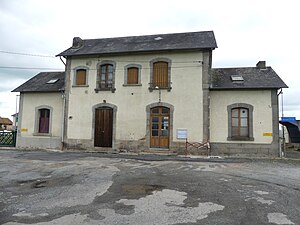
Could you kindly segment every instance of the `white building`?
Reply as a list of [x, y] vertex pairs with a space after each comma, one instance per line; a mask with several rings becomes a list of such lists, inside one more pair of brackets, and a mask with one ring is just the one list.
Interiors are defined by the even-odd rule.
[[66, 59], [66, 72], [53, 72], [41, 73], [14, 90], [20, 93], [19, 132], [16, 145], [21, 148], [48, 148], [110, 150], [145, 151], [152, 150], [182, 153], [185, 147], [185, 137], [191, 142], [210, 142], [212, 154], [244, 154], [277, 155], [279, 150], [278, 129], [278, 102], [277, 93], [278, 89], [287, 87], [271, 67], [266, 67], [264, 62], [259, 62], [256, 67], [240, 68], [224, 68], [212, 69], [212, 51], [217, 47], [213, 31], [199, 32], [99, 39], [86, 39], [74, 38], [73, 46], [58, 55]]

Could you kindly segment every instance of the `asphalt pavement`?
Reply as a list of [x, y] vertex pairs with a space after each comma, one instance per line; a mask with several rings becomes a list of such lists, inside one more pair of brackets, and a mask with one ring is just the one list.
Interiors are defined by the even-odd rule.
[[129, 155], [69, 152], [54, 152], [3, 150], [0, 153], [0, 224], [9, 225], [34, 224], [42, 225], [59, 224], [85, 225], [90, 224], [155, 225], [180, 224], [231, 225], [295, 224], [300, 224], [300, 161], [296, 159], [249, 159], [227, 158], [194, 158], [170, 156], [146, 155]]

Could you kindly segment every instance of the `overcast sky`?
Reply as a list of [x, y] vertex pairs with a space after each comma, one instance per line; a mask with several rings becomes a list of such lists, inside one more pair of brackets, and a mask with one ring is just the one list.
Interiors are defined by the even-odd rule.
[[[284, 116], [294, 116], [300, 119], [300, 73], [298, 69], [300, 58], [300, 23], [300, 2], [296, 0], [205, 0], [153, 0], [149, 1], [135, 0], [81, 0], [50, 0], [46, 1], [36, 0], [0, 0], [0, 117], [9, 117], [16, 112], [16, 93], [11, 93], [12, 90], [41, 71], [54, 71], [58, 69], [63, 70], [64, 66], [59, 58], [42, 56], [54, 56], [71, 46], [73, 37], [78, 36], [84, 39], [167, 33], [201, 31], [213, 30], [219, 47], [213, 51], [213, 67], [234, 67], [255, 66], [258, 61], [263, 60], [267, 61], [267, 66], [271, 66], [290, 88], [284, 90]], [[13, 54], [11, 53], [24, 53], [28, 55]], [[20, 67], [18, 69], [3, 67]]]

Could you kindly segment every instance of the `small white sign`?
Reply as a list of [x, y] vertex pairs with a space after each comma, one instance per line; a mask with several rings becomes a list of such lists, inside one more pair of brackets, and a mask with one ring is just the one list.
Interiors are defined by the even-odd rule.
[[187, 137], [187, 129], [185, 128], [179, 128], [181, 129], [177, 129], [177, 139], [186, 139]]

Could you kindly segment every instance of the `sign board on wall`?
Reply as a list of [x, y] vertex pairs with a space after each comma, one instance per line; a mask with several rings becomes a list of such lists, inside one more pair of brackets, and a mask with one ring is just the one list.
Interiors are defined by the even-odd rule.
[[185, 128], [180, 128], [178, 129], [177, 130], [177, 139], [186, 139], [187, 137], [187, 129]]

